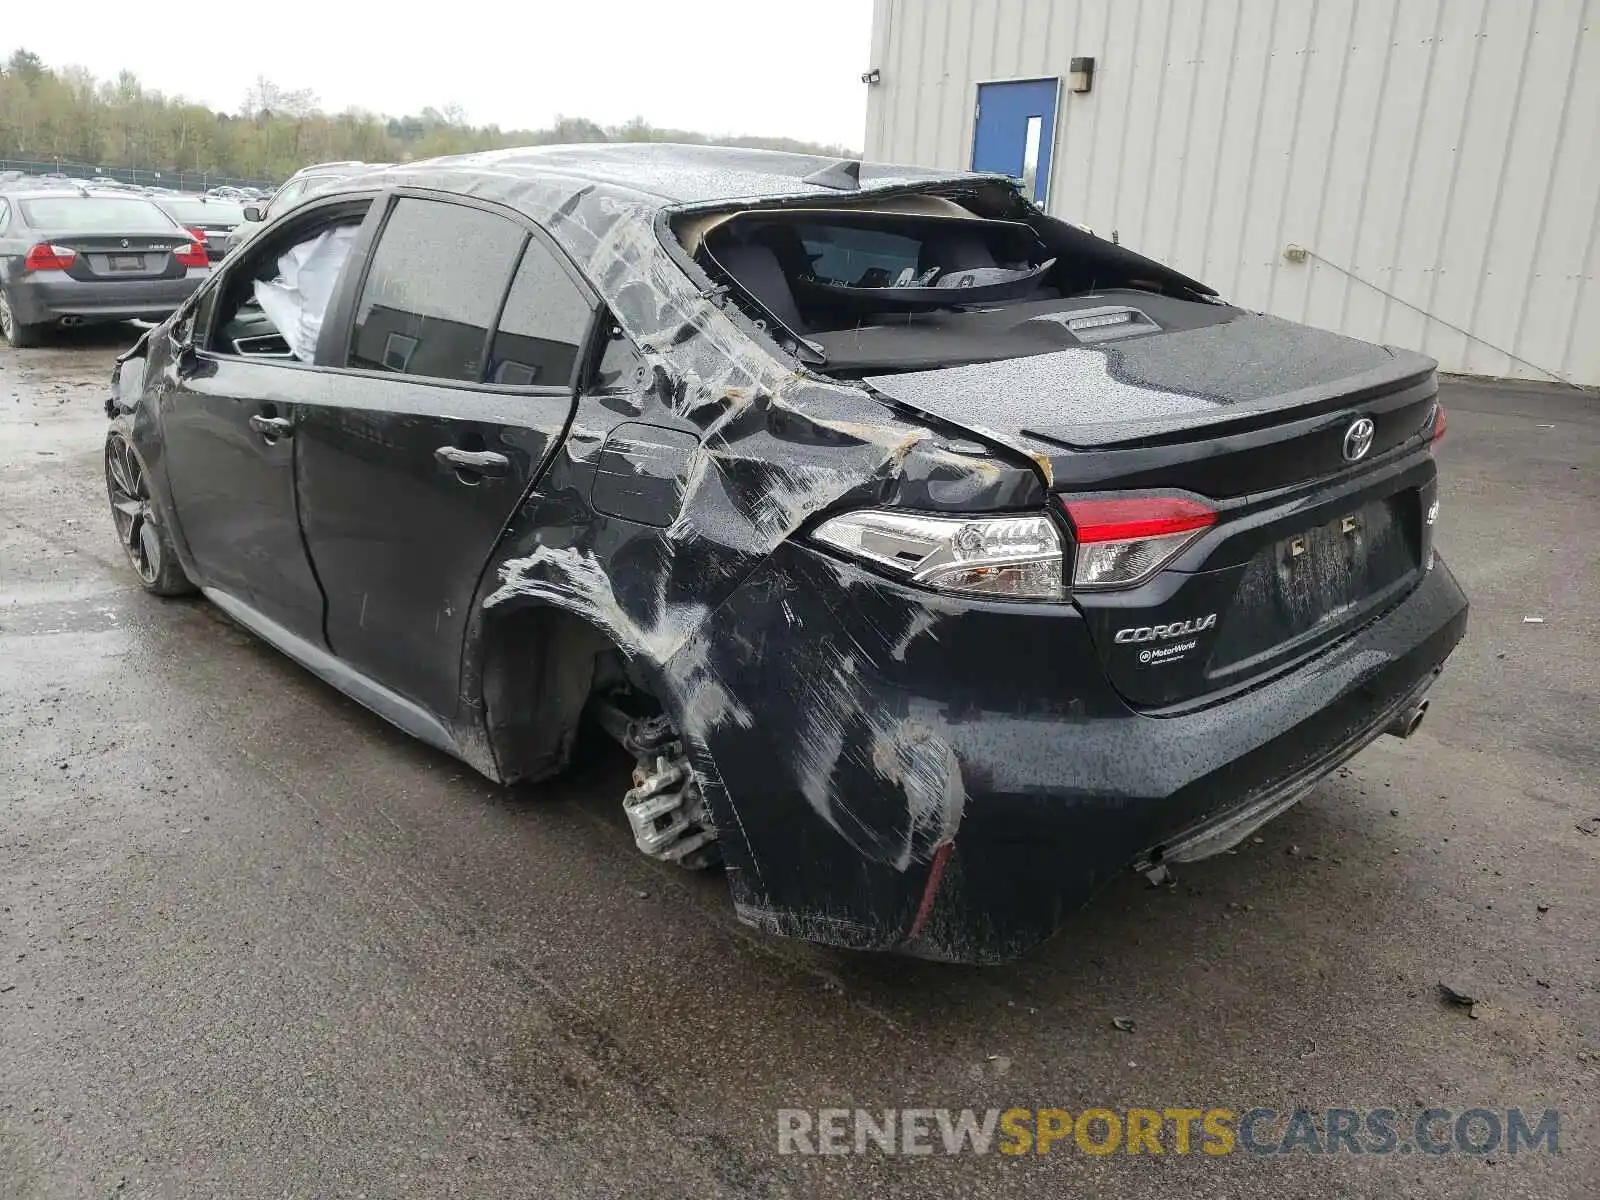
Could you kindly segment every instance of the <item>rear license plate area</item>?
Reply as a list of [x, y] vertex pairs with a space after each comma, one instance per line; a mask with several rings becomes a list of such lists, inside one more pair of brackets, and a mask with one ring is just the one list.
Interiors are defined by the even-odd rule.
[[1336, 629], [1361, 615], [1369, 601], [1419, 568], [1421, 532], [1419, 502], [1416, 491], [1407, 491], [1359, 507], [1262, 548], [1247, 565], [1219, 633], [1209, 667], [1214, 674], [1299, 639], [1320, 628]]
[[1349, 582], [1363, 572], [1373, 539], [1385, 536], [1382, 521], [1384, 514], [1361, 510], [1279, 541], [1274, 548], [1278, 594], [1286, 605], [1293, 609], [1318, 609], [1350, 592]]
[[113, 273], [124, 273], [139, 272], [144, 270], [144, 256], [139, 254], [113, 254], [107, 256], [108, 270]]

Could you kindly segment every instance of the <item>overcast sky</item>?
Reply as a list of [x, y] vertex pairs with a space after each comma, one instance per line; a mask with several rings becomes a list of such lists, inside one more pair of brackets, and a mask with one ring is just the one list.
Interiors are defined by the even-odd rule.
[[547, 126], [559, 113], [614, 124], [640, 114], [654, 124], [721, 133], [783, 135], [863, 147], [866, 89], [858, 77], [869, 65], [872, 0], [459, 0], [430, 4], [415, 0], [232, 0], [197, 5], [132, 6], [125, 0], [77, 0], [68, 4], [4, 3], [0, 52], [26, 46], [54, 68], [77, 62], [103, 78], [131, 68], [144, 85], [233, 112], [256, 76], [264, 75], [285, 89], [309, 88], [330, 112], [353, 105], [393, 115], [459, 103], [472, 123], [517, 128]]

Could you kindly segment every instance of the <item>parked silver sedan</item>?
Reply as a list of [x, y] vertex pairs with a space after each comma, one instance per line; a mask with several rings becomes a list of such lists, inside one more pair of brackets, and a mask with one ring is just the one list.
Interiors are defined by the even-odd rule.
[[13, 347], [35, 346], [46, 328], [105, 321], [136, 319], [162, 320], [176, 309], [210, 273], [206, 246], [147, 198], [81, 189], [20, 187], [14, 184], [0, 192], [0, 334]]

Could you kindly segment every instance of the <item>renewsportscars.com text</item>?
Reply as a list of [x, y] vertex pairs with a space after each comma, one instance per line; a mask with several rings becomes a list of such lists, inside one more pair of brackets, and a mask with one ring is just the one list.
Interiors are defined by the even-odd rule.
[[779, 1154], [826, 1155], [858, 1154], [917, 1155], [1001, 1154], [1014, 1156], [1077, 1153], [1092, 1155], [1269, 1155], [1292, 1154], [1412, 1155], [1559, 1153], [1559, 1110], [1426, 1107], [1412, 1115], [1386, 1108], [1271, 1109], [1193, 1108], [1017, 1108], [984, 1110], [935, 1108], [871, 1109], [779, 1109], [776, 1116]]

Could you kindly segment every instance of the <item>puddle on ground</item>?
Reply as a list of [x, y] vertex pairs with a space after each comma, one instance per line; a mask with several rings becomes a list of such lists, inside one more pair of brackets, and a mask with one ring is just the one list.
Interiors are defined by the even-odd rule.
[[106, 421], [104, 406], [115, 356], [138, 336], [138, 330], [131, 326], [73, 331], [73, 337], [62, 336], [55, 345], [21, 352], [0, 345], [0, 468], [26, 468], [57, 462], [81, 452], [97, 450], [103, 437]]

